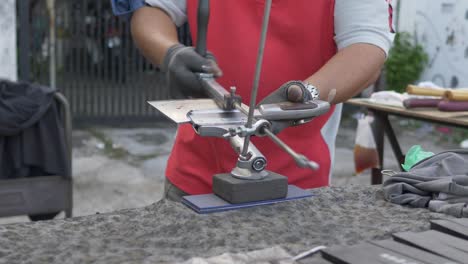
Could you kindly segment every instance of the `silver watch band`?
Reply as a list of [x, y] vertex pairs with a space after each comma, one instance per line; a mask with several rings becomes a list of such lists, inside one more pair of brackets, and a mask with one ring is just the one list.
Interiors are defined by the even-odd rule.
[[309, 83], [304, 83], [304, 84], [306, 88], [309, 92], [312, 100], [318, 99], [320, 95], [319, 90], [313, 85]]

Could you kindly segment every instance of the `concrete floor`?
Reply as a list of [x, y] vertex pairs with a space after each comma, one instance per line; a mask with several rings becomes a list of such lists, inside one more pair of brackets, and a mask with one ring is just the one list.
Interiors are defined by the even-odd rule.
[[[74, 216], [80, 216], [146, 206], [162, 198], [165, 165], [172, 146], [176, 131], [175, 126], [164, 126], [160, 128], [136, 128], [128, 129], [106, 128], [92, 128], [73, 131], [73, 140]], [[355, 176], [353, 154], [356, 122], [352, 120], [343, 120], [337, 140], [336, 160], [333, 172], [332, 185], [339, 186], [352, 184], [365, 185], [370, 184], [370, 176], [368, 171]], [[409, 129], [396, 129], [403, 151], [415, 144], [421, 144], [423, 148], [437, 153], [441, 151], [455, 147], [452, 143], [438, 143], [440, 136], [425, 132], [420, 129]], [[384, 164], [386, 169], [397, 169], [398, 167], [387, 141], [386, 143]], [[0, 218], [0, 224], [29, 221], [27, 216]], [[63, 213], [57, 217], [63, 217]]]

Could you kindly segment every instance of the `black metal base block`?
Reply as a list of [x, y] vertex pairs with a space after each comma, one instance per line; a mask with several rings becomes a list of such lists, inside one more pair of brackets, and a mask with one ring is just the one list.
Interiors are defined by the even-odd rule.
[[288, 184], [287, 177], [278, 174], [273, 172], [268, 171], [268, 176], [261, 180], [244, 180], [233, 177], [229, 174], [218, 174], [213, 177], [213, 192], [226, 201], [232, 204], [244, 203], [285, 198], [287, 196]]

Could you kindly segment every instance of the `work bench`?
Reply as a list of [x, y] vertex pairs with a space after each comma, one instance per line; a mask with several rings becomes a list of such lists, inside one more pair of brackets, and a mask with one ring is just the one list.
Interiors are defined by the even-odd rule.
[[[392, 106], [373, 102], [368, 99], [350, 99], [345, 103], [355, 106], [363, 107], [373, 114], [374, 118], [373, 131], [380, 162], [380, 168], [384, 168], [383, 160], [384, 150], [384, 136], [386, 134], [393, 152], [397, 160], [398, 164], [404, 164], [405, 156], [402, 151], [396, 135], [392, 126], [389, 120], [389, 116], [396, 116], [418, 120], [422, 121], [455, 127], [468, 128], [468, 112], [442, 112], [436, 109], [424, 108], [410, 109], [406, 109], [402, 107]], [[382, 178], [381, 169], [377, 168], [372, 169], [371, 184], [382, 184]]]
[[[163, 200], [146, 207], [68, 219], [29, 223], [12, 224], [0, 226], [0, 262], [9, 263], [119, 263], [156, 263], [182, 261], [195, 257], [206, 257], [215, 256], [228, 252], [237, 253], [280, 246], [292, 255], [305, 251], [317, 246], [353, 245], [364, 241], [390, 239], [392, 234], [405, 231], [421, 232], [430, 229], [429, 220], [449, 218], [443, 215], [432, 213], [427, 210], [404, 207], [386, 202], [379, 186], [349, 186], [312, 189], [314, 196], [306, 199], [271, 205], [212, 214], [202, 215], [197, 214], [181, 204]], [[316, 256], [305, 259], [299, 263], [328, 263]]]

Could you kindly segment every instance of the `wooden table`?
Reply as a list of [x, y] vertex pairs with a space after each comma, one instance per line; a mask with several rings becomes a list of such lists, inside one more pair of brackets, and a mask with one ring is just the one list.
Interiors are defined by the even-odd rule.
[[[379, 154], [380, 166], [383, 169], [384, 138], [384, 134], [386, 134], [399, 164], [404, 163], [405, 156], [402, 152], [396, 136], [390, 122], [389, 123], [388, 116], [391, 115], [408, 118], [455, 127], [468, 128], [468, 112], [442, 112], [438, 110], [429, 108], [407, 109], [402, 107], [392, 106], [376, 103], [368, 99], [349, 99], [346, 103], [351, 105], [364, 107], [374, 114], [375, 120], [373, 126], [374, 135], [376, 143], [377, 150]], [[380, 169], [372, 169], [372, 173], [371, 184], [382, 184], [382, 177]]]

